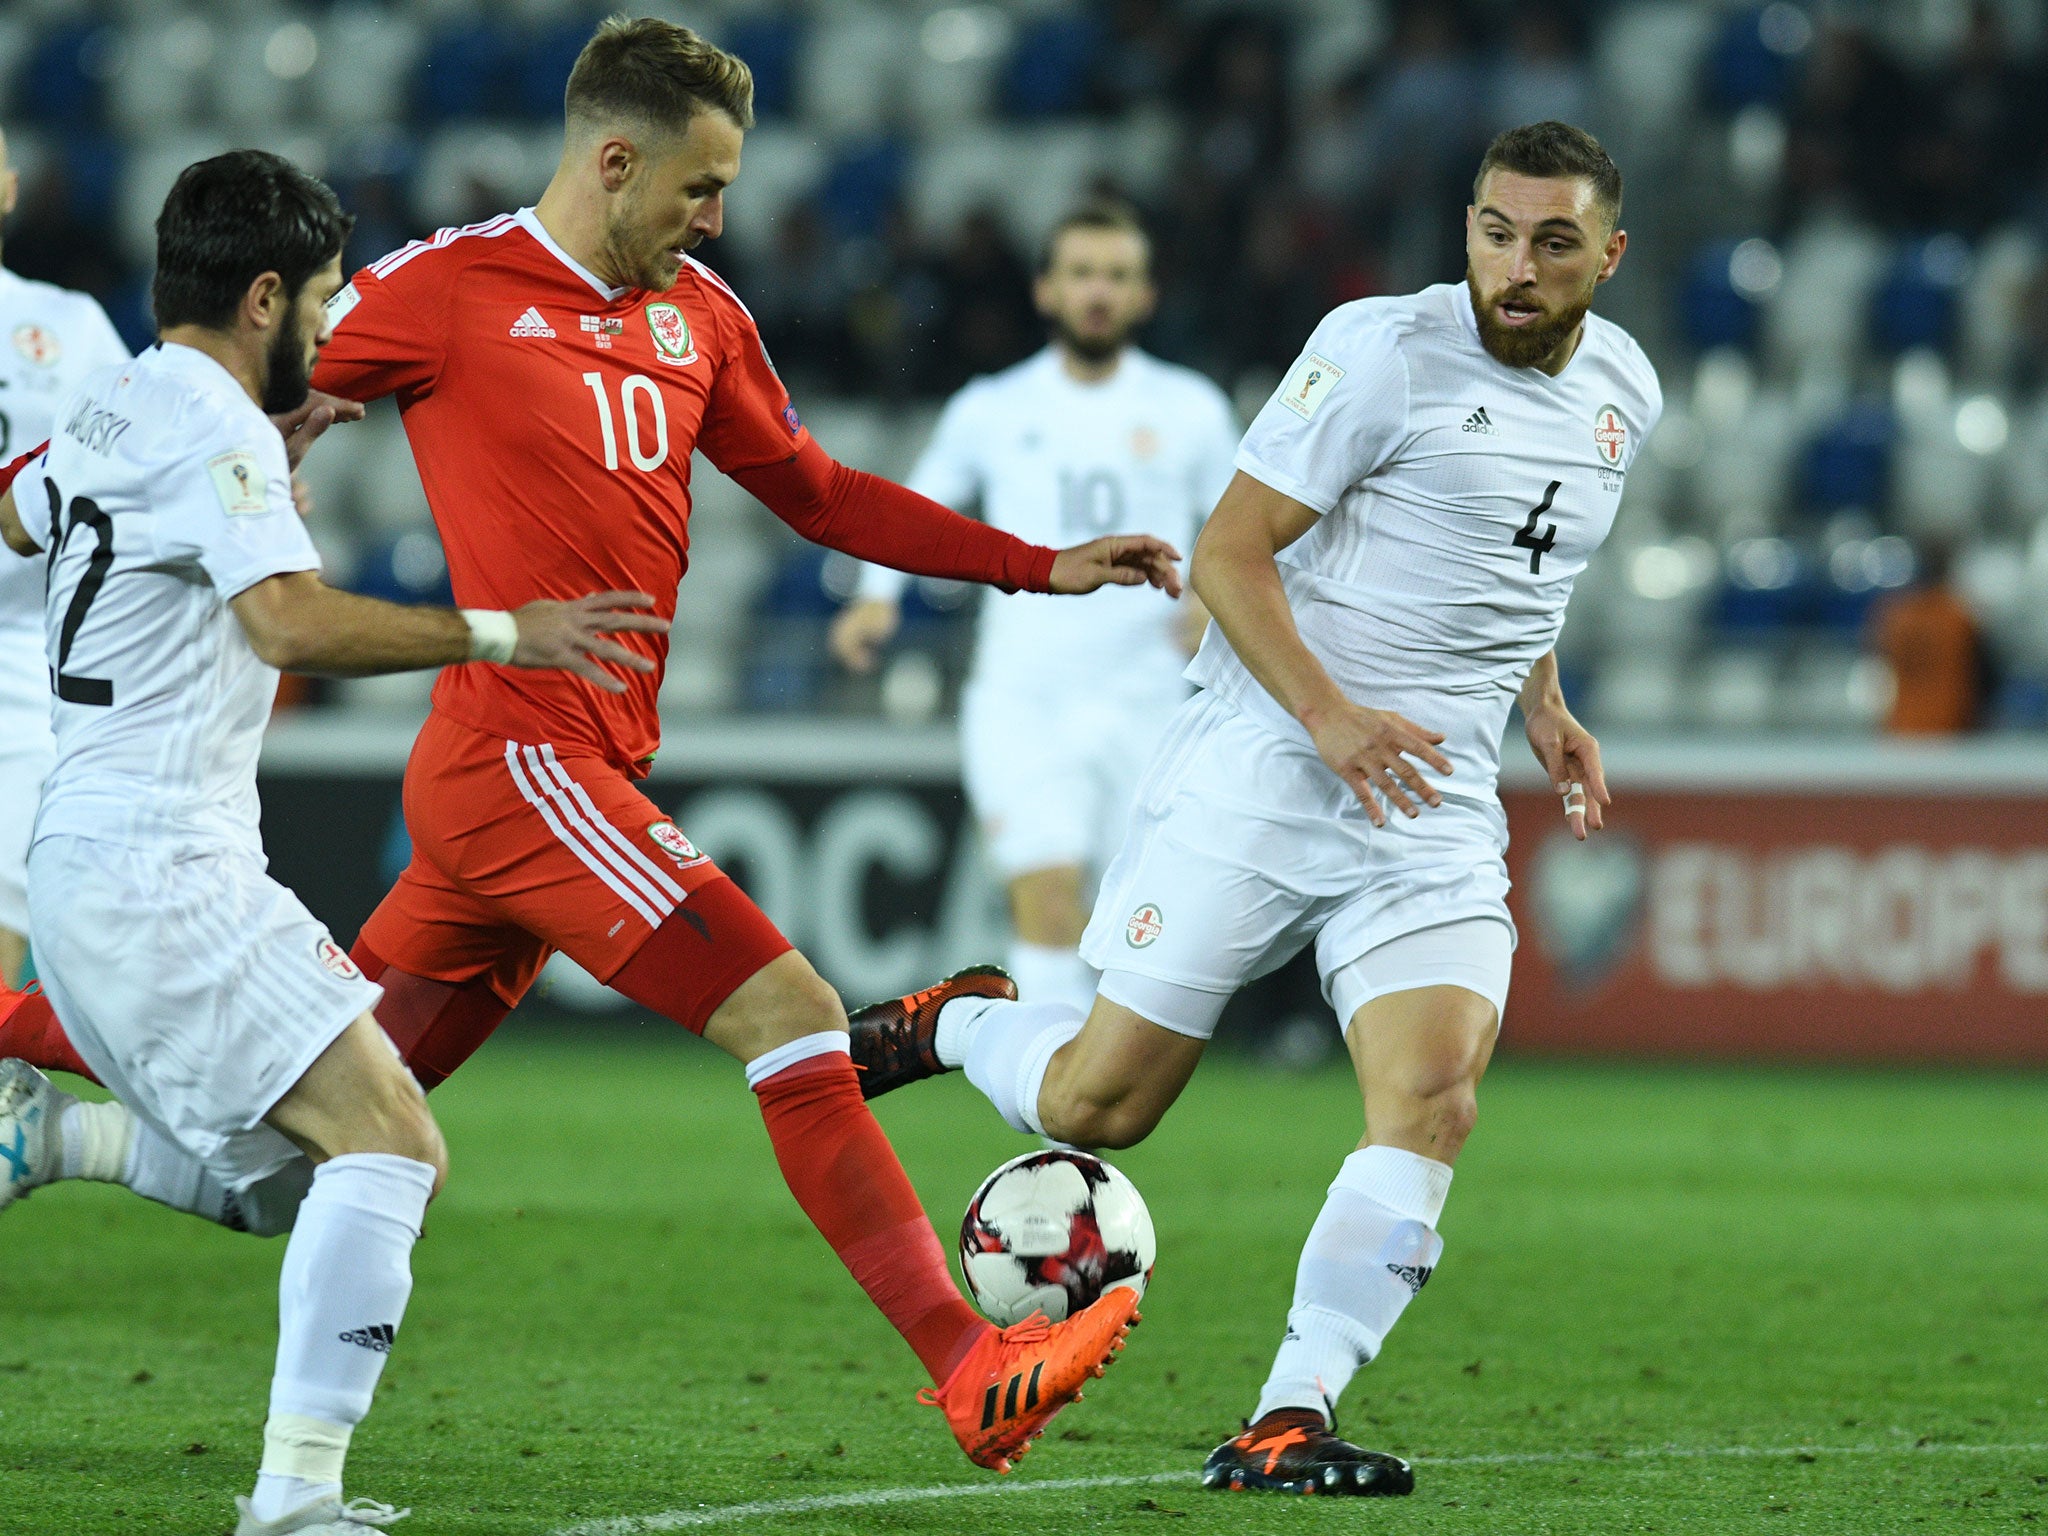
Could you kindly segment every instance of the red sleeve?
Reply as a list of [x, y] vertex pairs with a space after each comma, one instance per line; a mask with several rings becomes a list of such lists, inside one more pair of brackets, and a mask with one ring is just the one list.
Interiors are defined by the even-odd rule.
[[979, 582], [1010, 591], [1048, 592], [1055, 550], [1027, 543], [1012, 535], [963, 516], [902, 486], [839, 464], [814, 442], [807, 439], [793, 458], [733, 472], [733, 478], [803, 537], [872, 563], [889, 566], [918, 575]]
[[770, 359], [747, 310], [718, 279], [705, 272], [707, 297], [721, 325], [721, 362], [713, 382], [697, 446], [715, 466], [728, 475], [788, 459], [810, 440]]
[[30, 461], [42, 453], [49, 445], [48, 440], [0, 467], [0, 494], [4, 494], [10, 490], [21, 472]]
[[406, 251], [384, 261], [401, 263], [381, 278], [373, 264], [359, 270], [328, 304], [334, 334], [320, 352], [312, 387], [349, 399], [366, 402], [399, 392], [403, 403], [430, 393], [441, 367], [447, 322], [445, 302], [434, 302], [432, 285], [439, 274], [430, 252], [425, 260], [403, 260]]

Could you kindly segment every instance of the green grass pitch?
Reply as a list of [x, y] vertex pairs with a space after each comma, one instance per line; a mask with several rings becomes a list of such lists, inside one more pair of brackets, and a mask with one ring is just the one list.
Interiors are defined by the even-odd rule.
[[[1205, 1494], [1192, 1479], [1204, 1453], [1250, 1409], [1282, 1320], [1299, 1242], [1359, 1124], [1356, 1091], [1341, 1070], [1290, 1078], [1215, 1059], [1148, 1145], [1117, 1158], [1148, 1196], [1161, 1238], [1156, 1281], [1128, 1353], [1007, 1480], [960, 1459], [936, 1412], [916, 1405], [917, 1369], [783, 1192], [739, 1070], [694, 1041], [652, 1034], [573, 1041], [513, 1029], [435, 1096], [455, 1170], [417, 1254], [415, 1299], [375, 1411], [356, 1439], [350, 1491], [414, 1506], [418, 1536], [541, 1536], [610, 1517], [671, 1517], [612, 1529], [852, 1532], [1858, 1532], [2042, 1529], [2048, 1515], [2048, 1181], [2040, 1078], [1931, 1073], [1878, 1075], [1500, 1063], [1446, 1215], [1444, 1265], [1345, 1404], [1344, 1429], [1419, 1464], [1413, 1498], [1372, 1502]], [[281, 1246], [222, 1233], [111, 1190], [71, 1186], [44, 1192], [0, 1218], [0, 1534], [225, 1533], [259, 1448]], [[902, 1092], [880, 1108], [945, 1236], [980, 1176], [1023, 1146], [960, 1079]]]

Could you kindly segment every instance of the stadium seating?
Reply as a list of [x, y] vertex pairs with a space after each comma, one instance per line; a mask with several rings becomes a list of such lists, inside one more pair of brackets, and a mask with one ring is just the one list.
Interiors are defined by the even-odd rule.
[[[1290, 219], [1302, 285], [1326, 306], [1381, 286], [1419, 249], [1413, 233], [1455, 218], [1457, 195], [1367, 164], [1374, 91], [1390, 79], [1412, 94], [1464, 80], [1477, 95], [1430, 120], [1475, 122], [1449, 160], [1476, 154], [1490, 101], [1584, 101], [1629, 173], [1630, 262], [1604, 305], [1648, 347], [1666, 387], [1667, 419], [1636, 466], [1613, 548], [1585, 579], [1564, 649], [1596, 719], [1663, 729], [1695, 720], [1861, 731], [1874, 716], [1858, 630], [1916, 540], [1961, 546], [1957, 575], [1999, 656], [1998, 720], [2031, 729], [2048, 713], [2048, 378], [2041, 365], [2048, 258], [2020, 166], [2009, 205], [1987, 220], [1930, 192], [1911, 205], [1872, 200], [1868, 169], [1829, 158], [1845, 105], [1813, 89], [1816, 58], [1851, 34], [1904, 79], [1934, 82], [1956, 36], [1913, 0], [1878, 0], [1849, 17], [1777, 5], [1625, 0], [1594, 9], [1570, 56], [1522, 56], [1508, 35], [1454, 37], [1456, 52], [1416, 69], [1391, 8], [1332, 0], [1279, 0], [1259, 13], [1284, 52], [1284, 104], [1224, 103], [1217, 62], [1229, 48], [1268, 46], [1209, 5], [1166, 6], [1150, 24], [1124, 8], [1067, 0], [904, 8], [874, 0], [794, 5], [660, 2], [654, 9], [700, 26], [750, 60], [760, 118], [713, 262], [745, 291], [798, 217], [822, 232], [821, 264], [875, 323], [930, 286], [964, 218], [992, 207], [1023, 260], [1072, 197], [1098, 182], [1121, 186], [1155, 214], [1170, 303], [1156, 342], [1207, 368], [1254, 410], [1298, 337], [1270, 338], [1222, 319], [1242, 291], [1244, 189], [1207, 180], [1217, 133], [1268, 135], [1288, 163], [1261, 167], [1259, 216]], [[534, 198], [554, 165], [561, 83], [598, 10], [580, 0], [326, 0], [298, 3], [26, 1], [0, 8], [0, 114], [26, 195], [6, 234], [8, 264], [93, 288], [134, 343], [148, 336], [147, 285], [156, 207], [181, 166], [238, 142], [275, 146], [328, 175], [364, 216], [352, 260]], [[832, 596], [778, 523], [707, 469], [698, 476], [692, 572], [667, 699], [677, 711], [872, 700], [804, 657]], [[330, 568], [370, 588], [427, 512], [394, 412], [323, 444], [309, 469]], [[837, 400], [806, 390], [804, 416], [847, 461], [901, 475], [927, 432], [942, 363]], [[952, 593], [917, 608], [905, 646], [955, 665], [971, 607]], [[2039, 83], [2039, 62], [2020, 54], [2008, 78]], [[342, 696], [417, 702], [401, 690], [349, 689]], [[882, 338], [876, 358], [915, 351]]]

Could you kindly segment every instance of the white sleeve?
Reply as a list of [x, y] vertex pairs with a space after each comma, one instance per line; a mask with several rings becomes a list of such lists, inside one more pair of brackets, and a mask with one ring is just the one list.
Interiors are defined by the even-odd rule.
[[18, 518], [29, 537], [44, 550], [49, 549], [53, 514], [46, 475], [48, 454], [47, 448], [23, 466], [12, 483], [11, 489]]
[[[932, 437], [904, 483], [907, 488], [958, 511], [974, 501], [980, 489], [980, 471], [973, 450], [973, 434], [966, 422], [970, 389], [957, 393], [942, 411]], [[898, 602], [912, 579], [907, 573], [887, 566], [862, 563], [855, 591], [856, 599]]]
[[84, 371], [125, 363], [131, 360], [132, 354], [100, 304], [90, 296], [81, 294], [79, 306], [86, 358]]
[[1221, 390], [1212, 388], [1203, 392], [1203, 408], [1198, 414], [1197, 439], [1190, 471], [1190, 501], [1194, 524], [1198, 529], [1207, 519], [1233, 477], [1240, 434], [1234, 409]]
[[1362, 323], [1340, 310], [1325, 318], [1310, 338], [1308, 346], [1246, 433], [1236, 456], [1235, 467], [1322, 514], [1333, 510], [1347, 491], [1386, 462], [1406, 433], [1409, 402], [1408, 373], [1392, 326]]
[[164, 558], [192, 560], [204, 569], [224, 602], [275, 574], [320, 569], [320, 559], [293, 501], [283, 439], [267, 421], [215, 431], [166, 467], [158, 529], [158, 551]]

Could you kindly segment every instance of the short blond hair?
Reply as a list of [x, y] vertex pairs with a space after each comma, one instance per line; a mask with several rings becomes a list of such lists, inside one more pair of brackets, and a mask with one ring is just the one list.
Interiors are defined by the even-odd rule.
[[721, 111], [743, 130], [753, 127], [753, 78], [746, 63], [688, 28], [655, 18], [632, 18], [617, 13], [603, 20], [576, 60], [565, 89], [565, 115], [570, 126], [609, 127], [623, 118], [663, 132], [686, 130], [690, 119], [707, 111]]

